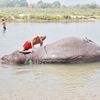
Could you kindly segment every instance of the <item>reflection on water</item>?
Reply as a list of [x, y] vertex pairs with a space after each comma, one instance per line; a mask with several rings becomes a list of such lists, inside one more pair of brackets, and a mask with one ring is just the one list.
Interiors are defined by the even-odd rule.
[[3, 67], [0, 67], [0, 100], [17, 100], [15, 99], [22, 100], [73, 100], [74, 97], [74, 100], [99, 100], [100, 98], [100, 63], [93, 63], [91, 64], [76, 64], [70, 65], [72, 64], [66, 65], [68, 64], [60, 65], [56, 65], [58, 64], [52, 65], [53, 64], [47, 65], [38, 65], [20, 66], [8, 66], [4, 68]]

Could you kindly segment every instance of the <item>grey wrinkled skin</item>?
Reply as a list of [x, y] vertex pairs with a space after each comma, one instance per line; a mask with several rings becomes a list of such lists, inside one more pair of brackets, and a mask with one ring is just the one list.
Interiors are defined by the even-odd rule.
[[33, 52], [28, 54], [24, 54], [20, 53], [17, 51], [13, 52], [12, 54], [6, 55], [1, 58], [1, 63], [4, 64], [28, 64], [28, 61], [31, 59], [34, 65], [34, 63], [40, 63], [38, 64], [43, 63], [84, 63], [95, 62], [99, 62], [100, 60], [100, 48], [97, 44], [90, 40], [86, 38], [84, 39], [82, 39], [74, 37], [68, 37], [70, 38], [65, 38], [58, 41], [54, 43], [46, 45], [47, 46], [35, 48]]

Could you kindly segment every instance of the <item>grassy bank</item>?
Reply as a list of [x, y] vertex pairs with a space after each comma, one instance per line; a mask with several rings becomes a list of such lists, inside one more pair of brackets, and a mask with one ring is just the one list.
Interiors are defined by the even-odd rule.
[[44, 9], [28, 8], [0, 8], [0, 19], [4, 18], [8, 21], [24, 22], [72, 22], [91, 21], [100, 20], [100, 9], [86, 9], [72, 8], [60, 9], [62, 8], [54, 9]]

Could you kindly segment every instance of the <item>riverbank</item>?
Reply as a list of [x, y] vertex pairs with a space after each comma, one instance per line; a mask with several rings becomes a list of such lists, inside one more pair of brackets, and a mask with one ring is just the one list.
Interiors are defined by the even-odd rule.
[[32, 8], [0, 8], [0, 19], [4, 18], [8, 21], [11, 22], [84, 22], [93, 21], [100, 20], [100, 9], [92, 9], [86, 8], [88, 9], [84, 8], [85, 9], [81, 8], [82, 9], [76, 8], [64, 8], [48, 9], [50, 8], [46, 9]]

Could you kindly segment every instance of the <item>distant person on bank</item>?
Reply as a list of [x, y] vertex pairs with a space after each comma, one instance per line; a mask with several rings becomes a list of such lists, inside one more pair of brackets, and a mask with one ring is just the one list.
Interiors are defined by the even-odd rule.
[[5, 19], [2, 19], [2, 20], [3, 32], [7, 31], [6, 30], [6, 23]]

